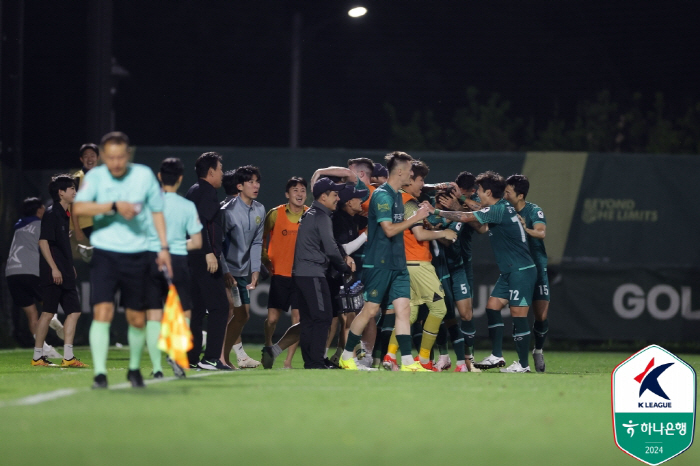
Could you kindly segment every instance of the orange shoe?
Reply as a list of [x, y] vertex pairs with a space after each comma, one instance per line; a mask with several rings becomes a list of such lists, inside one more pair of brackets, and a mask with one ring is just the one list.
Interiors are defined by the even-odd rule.
[[86, 368], [90, 366], [83, 363], [78, 359], [76, 357], [72, 357], [74, 358], [68, 360], [64, 359], [63, 359], [61, 364], [60, 367], [82, 368]]
[[382, 365], [386, 370], [391, 371], [399, 371], [399, 367], [396, 358], [393, 358], [387, 354], [384, 358], [382, 364]]
[[49, 360], [48, 360], [46, 356], [43, 356], [37, 360], [32, 359], [31, 364], [33, 366], [52, 367], [56, 367], [58, 366]]

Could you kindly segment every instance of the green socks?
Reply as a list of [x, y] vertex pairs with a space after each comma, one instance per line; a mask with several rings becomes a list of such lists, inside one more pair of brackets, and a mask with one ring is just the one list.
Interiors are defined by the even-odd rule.
[[447, 329], [450, 336], [450, 340], [452, 341], [453, 349], [455, 353], [457, 361], [465, 361], [465, 340], [461, 333], [457, 324], [452, 325]]
[[492, 343], [492, 355], [499, 357], [503, 357], [502, 350], [502, 344], [504, 329], [504, 324], [500, 311], [490, 309], [486, 309], [489, 337]]
[[401, 351], [402, 357], [407, 356], [412, 357], [412, 341], [410, 335], [395, 335], [399, 345], [399, 350]]
[[356, 345], [360, 343], [361, 337], [360, 335], [356, 335], [351, 331], [349, 331], [345, 348], [345, 350], [354, 354], [354, 350]]
[[89, 338], [90, 346], [93, 362], [94, 375], [107, 374], [107, 370], [106, 366], [107, 362], [107, 357], [110, 340], [110, 322], [101, 322], [93, 320], [89, 333]]
[[390, 314], [385, 314], [383, 323], [381, 329], [380, 336], [381, 334], [381, 350], [383, 355], [387, 354], [388, 348], [395, 325], [395, 314], [394, 313]]
[[535, 349], [542, 350], [544, 344], [548, 330], [548, 320], [546, 319], [542, 321], [535, 321], [533, 327], [535, 338]]
[[129, 370], [140, 370], [140, 365], [142, 353], [146, 340], [146, 329], [129, 326], [128, 329], [128, 340], [130, 352], [129, 366]]
[[461, 321], [461, 332], [465, 340], [466, 354], [473, 355], [474, 353], [475, 328], [473, 320]]
[[160, 321], [153, 321], [149, 320], [146, 324], [146, 342], [154, 373], [163, 371], [162, 366], [162, 354], [158, 347], [158, 343], [161, 327]]
[[525, 367], [529, 366], [529, 348], [531, 331], [530, 333], [527, 317], [513, 317], [513, 337], [521, 366]]

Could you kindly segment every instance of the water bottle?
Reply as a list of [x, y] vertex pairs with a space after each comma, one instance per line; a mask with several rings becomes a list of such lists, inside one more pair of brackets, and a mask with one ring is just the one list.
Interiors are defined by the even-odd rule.
[[242, 303], [239, 290], [238, 289], [237, 285], [235, 285], [231, 287], [231, 292], [233, 297], [233, 301], [234, 307], [241, 307]]

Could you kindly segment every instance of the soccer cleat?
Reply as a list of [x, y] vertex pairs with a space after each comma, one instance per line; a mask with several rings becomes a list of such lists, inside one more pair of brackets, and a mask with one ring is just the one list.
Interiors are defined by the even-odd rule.
[[[334, 362], [334, 359], [324, 358], [324, 363], [327, 367], [331, 367], [337, 369], [341, 369], [341, 367], [338, 362]], [[339, 362], [339, 357], [338, 360]]]
[[385, 370], [392, 371], [399, 371], [399, 367], [396, 358], [391, 357], [387, 354], [384, 358], [382, 364]]
[[507, 373], [522, 373], [531, 372], [531, 371], [529, 366], [525, 367], [522, 367], [519, 361], [515, 361], [514, 363], [509, 366], [505, 368], [500, 369], [500, 372]]
[[198, 368], [206, 370], [218, 370], [220, 369], [216, 366], [218, 365], [222, 365], [224, 364], [217, 360], [214, 361], [202, 359], [197, 365]]
[[186, 378], [186, 374], [184, 369], [168, 356], [166, 358], [167, 363], [171, 366], [175, 377], [180, 378]]
[[446, 371], [450, 369], [451, 365], [451, 360], [449, 356], [450, 355], [440, 355], [435, 367], [438, 371]]
[[153, 378], [156, 379], [160, 379], [164, 378], [164, 375], [162, 371], [158, 371], [154, 373], [153, 374]]
[[256, 368], [262, 364], [258, 361], [253, 359], [246, 355], [244, 358], [238, 358], [237, 360], [239, 368], [243, 369], [244, 368]]
[[545, 364], [544, 357], [542, 352], [536, 354], [534, 349], [533, 351], [533, 358], [536, 370], [536, 372], [539, 372], [544, 373], [545, 371]]
[[54, 314], [52, 319], [49, 323], [49, 327], [55, 330], [56, 334], [61, 340], [65, 340], [64, 339], [65, 334], [63, 325], [57, 317], [57, 314]]
[[62, 355], [55, 350], [51, 345], [49, 345], [45, 342], [44, 341], [43, 350], [43, 354], [48, 358], [61, 358], [62, 360]]
[[366, 353], [364, 357], [360, 359], [358, 359], [358, 364], [362, 365], [368, 368], [372, 368], [373, 360], [372, 356]]
[[470, 367], [469, 363], [467, 362], [464, 364], [458, 364], [454, 372], [481, 372], [481, 370], [473, 366]]
[[439, 372], [439, 370], [433, 366], [433, 365], [432, 361], [427, 362], [429, 363], [423, 364], [420, 360], [420, 356], [415, 356], [414, 361], [420, 363], [423, 368], [432, 372]]
[[89, 366], [83, 363], [78, 359], [76, 357], [72, 357], [74, 358], [68, 360], [64, 359], [63, 359], [61, 364], [60, 367], [73, 368], [85, 368], [89, 367]]
[[273, 366], [275, 358], [272, 352], [271, 347], [267, 346], [263, 346], [262, 351], [262, 355], [261, 359], [262, 363], [264, 369], [271, 369]]
[[31, 364], [33, 366], [52, 367], [56, 367], [58, 366], [49, 360], [48, 360], [47, 356], [43, 356], [37, 360], [32, 359]]
[[92, 386], [92, 389], [107, 389], [108, 385], [107, 378], [105, 374], [98, 374], [98, 375], [94, 377], [94, 382]]
[[471, 364], [473, 367], [475, 364], [475, 360], [473, 355], [467, 355], [466, 358]]
[[505, 367], [505, 359], [502, 357], [498, 357], [491, 354], [479, 363], [474, 364], [475, 367], [481, 369], [491, 369], [501, 367]]
[[432, 372], [432, 370], [426, 369], [420, 362], [416, 361], [413, 361], [415, 362], [409, 365], [403, 365], [401, 366], [400, 371], [416, 372]]
[[127, 374], [127, 379], [131, 384], [133, 388], [145, 388], [145, 384], [141, 373], [139, 369], [135, 370], [129, 370]]
[[330, 362], [332, 364], [339, 366], [340, 354], [341, 353], [336, 352], [331, 358], [327, 358]]

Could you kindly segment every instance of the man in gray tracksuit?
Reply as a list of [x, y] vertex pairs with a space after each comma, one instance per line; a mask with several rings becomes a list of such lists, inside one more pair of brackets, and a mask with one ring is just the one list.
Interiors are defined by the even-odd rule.
[[261, 364], [249, 357], [244, 351], [240, 337], [243, 327], [249, 318], [250, 308], [250, 293], [258, 284], [261, 267], [264, 221], [266, 213], [264, 206], [256, 200], [260, 187], [260, 173], [257, 167], [247, 165], [236, 169], [234, 173], [225, 173], [223, 183], [225, 187], [229, 183], [228, 176], [232, 177], [232, 183], [239, 193], [222, 206], [222, 217], [224, 240], [223, 252], [225, 259], [223, 269], [227, 283], [235, 282], [243, 305], [234, 309], [232, 318], [228, 324], [223, 351], [224, 363], [231, 366], [229, 356], [232, 348], [235, 350], [239, 366], [253, 368]]
[[332, 319], [332, 306], [330, 292], [325, 276], [330, 263], [342, 273], [349, 273], [355, 270], [355, 264], [350, 256], [343, 257], [334, 239], [331, 216], [338, 202], [338, 192], [346, 185], [333, 183], [329, 178], [321, 178], [313, 185], [312, 192], [315, 200], [300, 222], [295, 248], [295, 254], [292, 274], [298, 298], [301, 331], [299, 346], [301, 350], [305, 369], [326, 369], [324, 362], [325, 345]]

